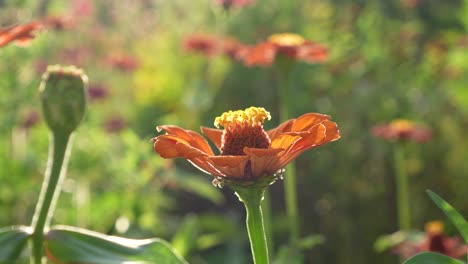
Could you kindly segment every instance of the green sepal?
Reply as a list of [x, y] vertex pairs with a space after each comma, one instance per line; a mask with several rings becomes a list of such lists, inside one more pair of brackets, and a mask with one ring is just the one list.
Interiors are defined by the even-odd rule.
[[41, 83], [39, 87], [39, 94], [42, 105], [42, 109], [45, 121], [50, 129], [55, 133], [70, 134], [75, 130], [83, 118], [85, 113], [86, 103], [86, 87], [88, 82], [88, 78], [82, 70], [73, 66], [66, 66], [54, 65], [48, 67], [46, 72], [43, 74]]
[[175, 252], [167, 242], [159, 238], [143, 239], [139, 240], [135, 239], [130, 239], [113, 236], [109, 236], [92, 231], [75, 227], [63, 226], [56, 226], [45, 234], [45, 248], [47, 257], [52, 260], [61, 263], [77, 263], [100, 264], [135, 263], [170, 264], [186, 264], [187, 262]]
[[448, 256], [437, 253], [431, 252], [423, 252], [412, 257], [405, 261], [403, 264], [466, 264], [465, 262], [455, 259], [448, 257]]
[[24, 226], [9, 226], [11, 227], [0, 228], [0, 263], [15, 263], [20, 254], [25, 246], [29, 237], [31, 236], [32, 230], [30, 227]]
[[447, 216], [456, 227], [460, 233], [464, 240], [467, 245], [468, 243], [468, 224], [461, 214], [448, 203], [435, 193], [429, 190], [426, 190], [427, 193], [434, 202]]

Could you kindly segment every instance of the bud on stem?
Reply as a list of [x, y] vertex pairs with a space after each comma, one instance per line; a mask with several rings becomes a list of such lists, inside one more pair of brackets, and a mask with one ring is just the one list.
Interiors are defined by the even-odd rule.
[[45, 120], [48, 126], [53, 133], [70, 134], [77, 128], [84, 116], [86, 104], [86, 98], [85, 89], [88, 83], [88, 78], [82, 70], [74, 66], [66, 66], [54, 65], [48, 67], [46, 72], [43, 74], [42, 81], [39, 87], [39, 93]]

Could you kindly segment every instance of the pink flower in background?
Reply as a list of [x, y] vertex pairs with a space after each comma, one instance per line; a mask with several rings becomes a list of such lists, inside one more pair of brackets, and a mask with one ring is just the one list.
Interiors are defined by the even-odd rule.
[[116, 115], [107, 119], [104, 124], [104, 129], [105, 127], [106, 132], [111, 133], [117, 133], [123, 130], [127, 125], [127, 123], [125, 119], [121, 116]]
[[218, 51], [218, 46], [216, 38], [210, 35], [199, 33], [193, 34], [186, 37], [183, 41], [183, 49], [188, 52], [198, 53], [205, 56], [210, 57], [214, 56]]
[[464, 244], [462, 239], [458, 236], [454, 237], [450, 237], [444, 233], [444, 226], [442, 222], [438, 221], [431, 221], [426, 224], [425, 229], [425, 235], [421, 239], [404, 241], [396, 245], [392, 250], [396, 254], [400, 255], [403, 260], [421, 252], [436, 252], [454, 258], [458, 259], [464, 256], [468, 253], [468, 246]]
[[79, 17], [77, 18], [83, 17], [87, 17], [91, 16], [94, 11], [94, 7], [92, 1], [88, 0], [73, 0], [72, 3], [72, 7], [71, 7], [74, 14], [74, 16]]
[[60, 31], [65, 30], [71, 28], [73, 23], [71, 19], [63, 16], [51, 16], [43, 18], [42, 21], [43, 24], [46, 28], [51, 29], [56, 31]]
[[248, 46], [243, 44], [237, 40], [231, 37], [223, 38], [201, 33], [198, 33], [187, 36], [183, 42], [183, 47], [187, 52], [191, 52], [203, 55], [207, 57], [212, 57], [218, 55], [224, 55], [230, 58], [235, 61], [242, 61], [247, 54], [249, 50]]
[[101, 101], [108, 97], [109, 95], [109, 90], [105, 85], [101, 84], [90, 84], [87, 90], [88, 94], [88, 96], [91, 102]]
[[114, 68], [123, 72], [132, 72], [138, 68], [139, 66], [139, 62], [135, 56], [128, 54], [113, 54], [107, 58], [107, 64]]
[[30, 111], [24, 115], [22, 120], [21, 123], [21, 127], [25, 129], [29, 129], [35, 126], [39, 123], [40, 119], [40, 116], [38, 112], [34, 110]]
[[254, 3], [256, 1], [254, 0], [212, 0], [214, 4], [221, 5], [226, 9], [230, 9], [232, 7], [241, 7], [249, 5]]
[[67, 48], [60, 53], [59, 58], [62, 62], [73, 65], [83, 66], [91, 57], [91, 50], [87, 47], [82, 46], [84, 47], [71, 47]]
[[414, 141], [419, 143], [423, 143], [429, 141], [432, 137], [431, 132], [426, 128], [422, 126], [416, 124], [408, 120], [404, 119], [397, 119], [387, 124], [381, 124], [376, 126], [372, 128], [371, 133], [376, 137], [392, 141]]

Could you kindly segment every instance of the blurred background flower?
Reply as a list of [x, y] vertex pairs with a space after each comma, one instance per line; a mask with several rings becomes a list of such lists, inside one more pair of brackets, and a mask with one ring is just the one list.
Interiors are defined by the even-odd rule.
[[396, 119], [389, 123], [385, 124], [378, 125], [372, 128], [372, 134], [376, 137], [391, 141], [414, 141], [419, 143], [423, 143], [431, 140], [432, 136], [431, 132], [428, 129], [409, 120], [403, 119]]

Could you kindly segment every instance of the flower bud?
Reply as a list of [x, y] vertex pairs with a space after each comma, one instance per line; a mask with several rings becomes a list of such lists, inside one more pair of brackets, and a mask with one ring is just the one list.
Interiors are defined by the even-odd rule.
[[41, 83], [39, 87], [39, 94], [42, 105], [42, 109], [45, 121], [50, 129], [55, 133], [72, 133], [80, 123], [84, 116], [86, 105], [86, 97], [85, 88], [88, 83], [88, 78], [82, 70], [74, 66], [68, 66], [55, 65], [47, 67], [47, 71], [43, 74]]

